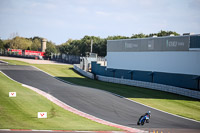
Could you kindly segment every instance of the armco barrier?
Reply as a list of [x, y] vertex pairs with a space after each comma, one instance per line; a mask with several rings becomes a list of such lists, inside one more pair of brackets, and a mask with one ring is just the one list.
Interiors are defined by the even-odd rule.
[[157, 90], [168, 92], [181, 95], [190, 97], [198, 99], [200, 99], [200, 92], [198, 91], [186, 89], [178, 87], [171, 86], [167, 85], [160, 84], [148, 82], [139, 81], [126, 79], [122, 79], [110, 77], [103, 76], [97, 75], [97, 79], [101, 81], [116, 83], [123, 84], [127, 85], [140, 87], [152, 89]]
[[81, 69], [80, 68], [79, 64], [74, 64], [73, 67], [74, 69], [83, 75], [89, 78], [94, 79], [94, 75], [91, 73], [85, 71]]

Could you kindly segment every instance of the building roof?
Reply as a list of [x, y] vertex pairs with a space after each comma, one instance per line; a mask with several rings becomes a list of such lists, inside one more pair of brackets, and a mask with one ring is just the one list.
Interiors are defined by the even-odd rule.
[[189, 51], [192, 47], [192, 50], [199, 49], [200, 47], [200, 35], [186, 35], [182, 36], [173, 36], [155, 37], [131, 39], [110, 40], [107, 41], [107, 52], [130, 52], [149, 51]]

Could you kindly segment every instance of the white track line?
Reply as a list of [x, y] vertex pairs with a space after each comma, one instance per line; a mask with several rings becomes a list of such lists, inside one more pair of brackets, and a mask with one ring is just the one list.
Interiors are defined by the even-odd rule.
[[1, 62], [8, 64], [9, 64], [9, 63], [0, 59], [0, 63]]

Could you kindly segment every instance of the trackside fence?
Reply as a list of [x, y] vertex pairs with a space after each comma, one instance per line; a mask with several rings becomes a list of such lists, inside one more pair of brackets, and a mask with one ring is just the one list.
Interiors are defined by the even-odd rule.
[[73, 55], [63, 54], [57, 53], [59, 54], [53, 53], [51, 55], [51, 60], [52, 60], [65, 63], [74, 64], [80, 64], [80, 56]]

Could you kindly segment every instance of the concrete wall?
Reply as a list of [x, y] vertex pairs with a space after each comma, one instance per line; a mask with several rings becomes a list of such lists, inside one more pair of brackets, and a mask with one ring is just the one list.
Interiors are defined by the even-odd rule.
[[153, 51], [155, 52], [107, 52], [107, 68], [122, 69], [130, 70], [151, 71], [161, 72], [172, 73], [187, 74], [196, 75], [200, 75], [200, 51], [173, 51], [157, 52]]
[[91, 73], [85, 71], [81, 69], [80, 70], [80, 65], [79, 64], [75, 64], [74, 63], [73, 68], [84, 76], [89, 78], [94, 79], [94, 75]]
[[[200, 91], [191, 90], [182, 88], [181, 87], [177, 87], [166, 85], [155, 83], [140, 81], [127, 79], [123, 79], [110, 77], [98, 75], [96, 75], [96, 78], [101, 81], [122, 84], [133, 86], [141, 87], [146, 88], [157, 90], [173, 93], [177, 94], [194, 98], [200, 99]], [[89, 78], [94, 79], [94, 75], [91, 73], [85, 71], [81, 69], [79, 65], [75, 64], [74, 67], [74, 69], [83, 75]]]
[[123, 84], [127, 85], [140, 87], [152, 89], [157, 90], [168, 92], [171, 92], [172, 93], [181, 95], [190, 97], [200, 99], [200, 92], [198, 91], [190, 90], [178, 87], [177, 87], [166, 85], [154, 83], [146, 82], [133, 80], [123, 79], [116, 78], [103, 76], [97, 75], [97, 78], [98, 80], [107, 82]]
[[179, 74], [175, 73], [169, 73], [159, 72], [153, 71], [155, 72], [149, 71], [130, 70], [123, 69], [119, 69], [107, 68], [106, 67], [96, 63], [97, 62], [92, 62], [92, 73], [103, 76], [118, 78], [129, 79], [140, 81], [151, 82], [155, 83], [162, 84], [179, 87], [200, 91], [200, 87], [198, 83], [199, 82], [198, 77], [199, 79], [198, 75]]

